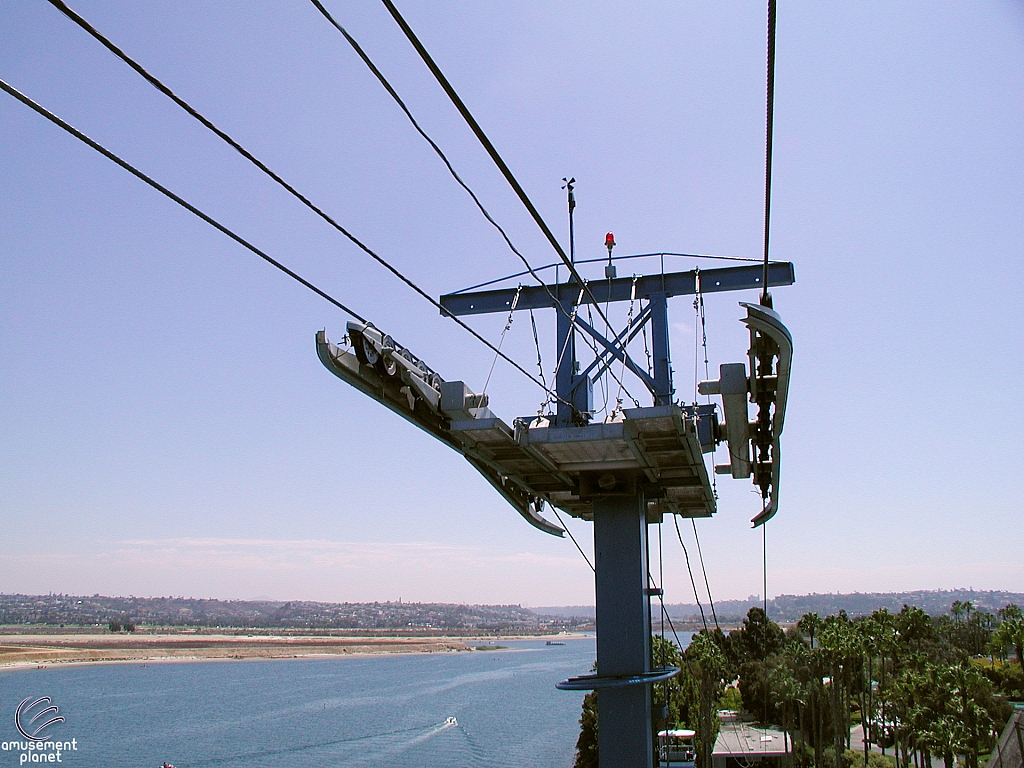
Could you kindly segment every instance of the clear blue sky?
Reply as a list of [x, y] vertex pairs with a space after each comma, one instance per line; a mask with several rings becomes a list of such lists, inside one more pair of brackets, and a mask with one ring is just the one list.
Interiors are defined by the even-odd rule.
[[[314, 355], [315, 330], [340, 340], [347, 317], [5, 95], [0, 104], [0, 591], [352, 600], [388, 599], [556, 604], [593, 602], [592, 574], [571, 545], [528, 527], [461, 458], [328, 374]], [[775, 291], [776, 307], [794, 333], [796, 353], [786, 430], [780, 512], [768, 527], [769, 594], [967, 587], [1024, 591], [1021, 468], [1024, 199], [1024, 4], [1017, 2], [783, 2], [779, 7], [773, 258], [795, 261], [798, 283]], [[763, 232], [764, 3], [464, 3], [404, 1], [400, 7], [561, 238], [566, 231], [561, 177], [577, 177], [579, 256], [601, 256], [604, 232], [615, 231], [619, 254], [663, 250], [757, 257]], [[74, 8], [434, 296], [518, 270], [518, 263], [339, 35], [309, 3], [146, 3], [75, 0]], [[482, 387], [492, 355], [272, 184], [42, 0], [0, 6], [0, 76], [366, 315], [448, 377]], [[534, 265], [555, 257], [380, 4], [334, 2], [327, 4], [357, 37]], [[733, 599], [761, 591], [761, 535], [748, 527], [760, 504], [747, 481], [722, 480], [719, 514], [698, 523], [714, 596]], [[737, 293], [707, 297], [711, 366], [743, 359], [747, 347]], [[693, 389], [694, 311], [685, 297], [670, 306], [677, 391], [688, 400]], [[488, 391], [504, 420], [536, 412], [540, 391], [501, 362]], [[692, 600], [680, 550], [665, 530], [666, 599]], [[503, 348], [529, 367], [535, 356], [528, 318], [520, 316]], [[546, 369], [554, 364], [553, 316], [541, 314]], [[505, 318], [490, 316], [473, 324], [496, 341]], [[574, 521], [571, 527], [589, 548], [590, 524]]]

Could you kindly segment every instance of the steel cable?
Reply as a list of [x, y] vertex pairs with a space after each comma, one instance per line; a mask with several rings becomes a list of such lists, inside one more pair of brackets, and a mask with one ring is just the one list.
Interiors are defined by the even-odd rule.
[[318, 287], [279, 262], [228, 228], [153, 179], [31, 99], [1, 79], [0, 88], [50, 121], [181, 206], [260, 257], [315, 293], [361, 322], [366, 322], [365, 318]]
[[138, 73], [156, 88], [261, 170], [354, 244], [441, 312], [442, 316], [450, 318], [461, 327], [557, 400], [561, 399], [530, 373], [463, 321], [447, 312], [441, 304], [388, 262], [363, 243], [351, 233], [282, 178], [225, 132], [219, 128], [119, 48], [61, 0], [47, 0]]

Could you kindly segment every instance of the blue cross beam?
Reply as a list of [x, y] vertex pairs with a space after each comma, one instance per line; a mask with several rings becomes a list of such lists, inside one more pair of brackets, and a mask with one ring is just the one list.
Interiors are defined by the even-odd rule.
[[[758, 265], [616, 278], [587, 282], [588, 292], [576, 281], [543, 286], [531, 286], [474, 292], [457, 292], [440, 297], [443, 314], [459, 316], [548, 308], [558, 309], [555, 346], [558, 363], [555, 380], [555, 391], [558, 397], [553, 427], [581, 426], [589, 422], [593, 411], [593, 382], [615, 362], [621, 362], [648, 387], [655, 406], [671, 404], [674, 393], [669, 344], [668, 299], [675, 296], [757, 289], [762, 289], [763, 267]], [[577, 307], [595, 301], [599, 304], [638, 300], [647, 302], [639, 314], [611, 339], [578, 316]], [[651, 327], [653, 369], [651, 373], [631, 359], [625, 347], [648, 323]], [[598, 345], [598, 355], [582, 372], [578, 372], [576, 331], [587, 333]], [[795, 281], [794, 266], [789, 262], [776, 262], [769, 265], [768, 287], [792, 285]]]

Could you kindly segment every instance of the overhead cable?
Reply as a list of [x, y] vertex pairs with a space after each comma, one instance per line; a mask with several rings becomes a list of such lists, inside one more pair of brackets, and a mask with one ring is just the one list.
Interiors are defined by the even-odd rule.
[[[772, 163], [775, 71], [776, 51], [776, 0], [768, 0], [767, 41], [766, 147], [765, 156], [765, 202], [764, 225], [764, 261], [762, 287], [760, 304], [769, 308], [773, 305], [768, 289], [770, 218]], [[765, 527], [762, 523], [763, 551], [763, 594], [764, 610], [766, 617], [768, 604], [767, 589], [767, 548]], [[768, 502], [766, 497], [764, 503], [766, 511]]]
[[342, 35], [407, 117], [413, 127], [430, 146], [442, 161], [452, 177], [468, 194], [487, 221], [495, 227], [511, 251], [526, 264], [527, 270], [521, 274], [532, 274], [543, 284], [542, 280], [538, 277], [524, 256], [513, 243], [507, 233], [491, 215], [474, 192], [460, 176], [442, 149], [420, 125], [404, 101], [391, 84], [354, 38], [330, 13], [319, 0], [310, 0], [321, 13]]
[[691, 522], [696, 541], [699, 558], [700, 563], [704, 579], [709, 602], [713, 617], [716, 629], [720, 629], [707, 574], [705, 567], [698, 535], [694, 518], [691, 518]]
[[588, 297], [595, 306], [602, 321], [611, 326], [598, 302], [570, 259], [528, 196], [498, 152], [452, 86], [391, 0], [382, 1], [441, 86], [517, 195], [573, 277], [583, 288]]
[[[504, 229], [500, 226], [483, 205], [479, 198], [460, 176], [444, 152], [421, 126], [401, 97], [369, 56], [354, 38], [330, 13], [319, 0], [310, 0], [313, 4], [330, 23], [339, 31], [397, 104], [415, 129], [438, 155], [453, 178], [468, 194], [487, 221], [495, 227], [509, 248], [522, 262], [527, 269], [517, 276], [531, 275], [546, 292], [554, 308], [570, 320], [571, 325], [575, 324], [575, 313], [571, 316], [558, 300], [544, 280], [532, 266], [527, 258], [514, 244]], [[587, 342], [596, 355], [597, 349], [593, 342], [587, 338]], [[588, 287], [585, 292], [593, 298]], [[607, 317], [602, 315], [603, 320], [607, 323]]]
[[677, 516], [673, 516], [673, 519], [679, 542], [683, 550], [688, 571], [695, 598], [700, 612], [702, 623], [706, 632], [709, 631], [705, 616], [691, 567], [687, 549], [684, 542], [679, 528]]
[[439, 310], [442, 315], [451, 319], [533, 382], [557, 399], [557, 395], [536, 378], [463, 321], [447, 312], [441, 304], [388, 262], [376, 253], [262, 162], [224, 131], [220, 129], [113, 43], [61, 0], [48, 0], [52, 4], [138, 73], [152, 85], [219, 137], [290, 193], [364, 252], [387, 269], [400, 280]]
[[562, 518], [557, 508], [553, 505], [550, 506], [563, 528], [569, 536], [575, 546], [592, 571], [596, 573], [595, 567], [580, 545], [571, 531]]
[[366, 322], [365, 318], [318, 287], [279, 262], [225, 226], [179, 196], [63, 120], [34, 101], [0, 78], [0, 88], [56, 125], [92, 148], [198, 217], [260, 257], [335, 306], [339, 308], [360, 322]]
[[771, 299], [768, 288], [770, 217], [772, 166], [775, 65], [776, 13], [776, 0], [768, 0], [767, 84], [766, 109], [765, 191], [764, 220], [764, 249], [763, 258], [764, 262], [761, 301], [761, 305], [771, 307]]
[[767, 618], [768, 613], [767, 580], [767, 555], [766, 530], [766, 525], [762, 524], [763, 565], [763, 608], [766, 618]]

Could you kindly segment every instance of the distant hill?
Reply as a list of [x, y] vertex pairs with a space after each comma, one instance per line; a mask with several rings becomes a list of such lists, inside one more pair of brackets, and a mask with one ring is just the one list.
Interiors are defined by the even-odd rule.
[[[153, 626], [325, 629], [419, 633], [442, 633], [455, 631], [521, 633], [591, 629], [595, 616], [595, 606], [550, 606], [527, 609], [517, 605], [480, 605], [390, 602], [350, 603], [256, 600], [244, 601], [162, 597], [153, 598], [53, 595], [38, 596], [0, 594], [0, 624], [103, 626], [114, 621]], [[971, 602], [976, 610], [994, 612], [1011, 602], [1024, 607], [1024, 595], [1018, 592], [961, 590], [884, 593], [781, 595], [769, 601], [769, 616], [776, 621], [793, 622], [809, 611], [824, 616], [844, 610], [853, 618], [882, 608], [897, 612], [905, 605], [917, 606], [932, 615], [946, 614], [954, 601]], [[751, 606], [762, 605], [756, 595], [746, 599], [716, 602], [715, 609], [719, 622], [727, 626], [739, 624]], [[700, 621], [700, 612], [695, 604], [671, 604], [666, 607], [672, 620], [691, 627]], [[703, 606], [708, 622], [712, 617], [710, 606]]]
[[975, 610], [993, 613], [1010, 603], [1024, 606], [1024, 594], [1002, 591], [978, 591], [967, 589], [919, 591], [891, 593], [814, 594], [801, 596], [780, 595], [771, 601], [769, 606], [772, 617], [777, 619], [794, 620], [809, 612], [814, 612], [822, 616], [837, 613], [841, 608], [851, 616], [865, 615], [882, 608], [896, 613], [905, 605], [915, 606], [934, 616], [948, 613], [954, 601], [971, 602]]
[[591, 622], [543, 616], [517, 605], [481, 605], [393, 602], [356, 603], [327, 603], [307, 601], [235, 600], [198, 599], [179, 597], [126, 597], [0, 594], [0, 625], [96, 626], [105, 627], [113, 622], [143, 626], [193, 627], [265, 628], [302, 630], [317, 629], [417, 634], [437, 634], [454, 632], [532, 634], [587, 629]]
[[[951, 590], [921, 590], [909, 592], [789, 595], [781, 595], [768, 601], [768, 613], [773, 620], [787, 622], [796, 621], [805, 613], [813, 612], [823, 617], [844, 610], [852, 617], [866, 615], [883, 608], [896, 613], [905, 605], [917, 607], [934, 616], [948, 613], [954, 601], [971, 602], [976, 610], [993, 612], [1010, 603], [1024, 607], [1024, 594], [1004, 591], [979, 591], [968, 589]], [[738, 623], [752, 606], [761, 606], [762, 602], [756, 595], [743, 600], [715, 601], [715, 612], [722, 623]], [[531, 608], [535, 613], [566, 618], [577, 617], [593, 619], [595, 615], [595, 606], [548, 606]], [[672, 619], [690, 622], [701, 620], [697, 604], [668, 604], [666, 608]], [[709, 622], [712, 615], [709, 605], [703, 604], [704, 611]]]

